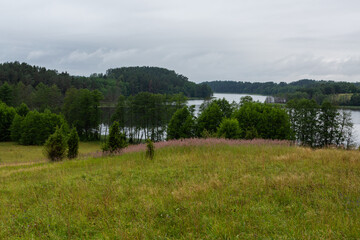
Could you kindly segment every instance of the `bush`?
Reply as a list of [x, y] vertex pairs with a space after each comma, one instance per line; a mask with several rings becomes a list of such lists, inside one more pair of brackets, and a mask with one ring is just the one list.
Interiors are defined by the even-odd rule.
[[62, 132], [62, 129], [56, 128], [56, 130], [54, 134], [50, 135], [46, 142], [45, 141], [44, 149], [44, 153], [47, 158], [52, 161], [61, 161], [66, 155], [67, 144], [64, 136]]
[[117, 151], [118, 151], [127, 146], [126, 139], [125, 135], [120, 132], [119, 123], [120, 122], [115, 121], [110, 128], [109, 136], [108, 140], [102, 148], [103, 148], [103, 151], [110, 151], [111, 153]]
[[57, 126], [62, 126], [62, 130], [64, 134], [68, 132], [68, 126], [63, 117], [60, 115], [52, 113], [47, 109], [44, 113], [40, 113], [36, 111], [31, 111], [22, 119], [19, 117], [17, 117], [16, 121], [11, 128], [11, 134], [14, 138], [18, 142], [23, 145], [43, 145], [50, 135], [54, 133]]
[[167, 137], [169, 140], [171, 139], [190, 138], [195, 136], [195, 122], [193, 114], [193, 108], [189, 108], [186, 106], [181, 109], [179, 109], [175, 112], [170, 121], [167, 130]]
[[146, 142], [147, 143], [146, 148], [146, 158], [148, 158], [152, 160], [154, 158], [155, 148], [153, 142], [149, 139], [147, 139]]
[[69, 159], [72, 159], [77, 157], [78, 156], [79, 142], [79, 137], [75, 127], [70, 131], [69, 137], [67, 141], [68, 149], [68, 153], [67, 155]]
[[217, 133], [218, 137], [224, 137], [228, 139], [236, 139], [240, 137], [240, 131], [239, 124], [237, 120], [238, 119], [232, 119], [224, 118], [221, 123], [218, 129]]

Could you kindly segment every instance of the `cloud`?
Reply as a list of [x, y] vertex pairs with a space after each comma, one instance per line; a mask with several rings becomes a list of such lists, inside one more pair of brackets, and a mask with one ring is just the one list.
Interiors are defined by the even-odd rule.
[[355, 81], [359, 81], [360, 32], [359, 28], [360, 16], [358, 12], [360, 2], [353, 0], [338, 1], [334, 0], [272, 0], [245, 1], [227, 0], [222, 1], [212, 0], [174, 0], [170, 1], [160, 0], [147, 1], [143, 0], [124, 1], [108, 0], [101, 1], [85, 0], [72, 1], [68, 0], [32, 0], [1, 1], [0, 29], [2, 33], [0, 55], [0, 61], [22, 61], [78, 75], [88, 75], [95, 72], [104, 72], [109, 68], [127, 66], [158, 66], [172, 69], [197, 82], [220, 79], [255, 81], [290, 81], [299, 79], [304, 77]]

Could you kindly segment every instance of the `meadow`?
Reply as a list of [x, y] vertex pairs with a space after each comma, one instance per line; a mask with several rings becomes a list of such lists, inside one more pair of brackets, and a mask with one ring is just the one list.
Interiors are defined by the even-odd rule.
[[[315, 150], [293, 146], [282, 142], [260, 141], [249, 142], [214, 140], [202, 140], [198, 145], [194, 139], [193, 142], [180, 141], [176, 144], [157, 144], [154, 160], [146, 159], [143, 145], [127, 149], [122, 155], [102, 157], [98, 154], [89, 155], [76, 160], [53, 163], [21, 160], [17, 165], [0, 165], [0, 239], [360, 239], [360, 152], [331, 149], [323, 149]], [[35, 156], [35, 148], [17, 148], [17, 154], [30, 152]], [[3, 155], [3, 150], [13, 146], [4, 144], [0, 146], [2, 161], [10, 163]]]

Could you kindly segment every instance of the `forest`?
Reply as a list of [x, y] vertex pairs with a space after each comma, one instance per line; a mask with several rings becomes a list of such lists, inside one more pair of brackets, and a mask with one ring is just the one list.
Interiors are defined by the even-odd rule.
[[251, 82], [221, 81], [203, 82], [206, 84], [215, 92], [220, 93], [234, 93], [257, 94], [281, 97], [288, 101], [294, 99], [301, 99], [303, 98], [315, 100], [318, 104], [322, 104], [325, 100], [330, 101], [337, 105], [356, 106], [360, 106], [360, 83], [326, 81], [322, 80], [320, 81], [305, 79], [289, 83], [283, 82], [278, 83], [270, 82]]
[[106, 74], [93, 74], [89, 77], [77, 76], [72, 76], [65, 72], [60, 73], [55, 70], [50, 70], [43, 67], [34, 66], [24, 63], [13, 62], [0, 64], [0, 100], [10, 106], [17, 106], [24, 102], [29, 108], [39, 110], [50, 109], [56, 112], [60, 112], [67, 91], [73, 88], [78, 89], [98, 90], [103, 96], [102, 102], [115, 103], [120, 95], [128, 96], [137, 94], [141, 92], [145, 92], [165, 94], [177, 94], [182, 93], [185, 97], [206, 98], [212, 95], [211, 89], [206, 84], [198, 84], [189, 81], [186, 77], [168, 69], [153, 67], [126, 67], [107, 70]]

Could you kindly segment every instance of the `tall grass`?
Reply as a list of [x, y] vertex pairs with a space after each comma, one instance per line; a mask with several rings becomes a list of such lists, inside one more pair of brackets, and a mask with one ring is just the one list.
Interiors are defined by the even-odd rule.
[[[4, 165], [11, 165], [29, 163], [36, 163], [43, 162], [47, 161], [43, 153], [43, 146], [27, 146], [19, 145], [15, 143], [11, 142], [0, 142], [0, 167]], [[100, 142], [80, 142], [79, 153], [82, 155], [101, 150], [100, 149]]]
[[0, 239], [357, 239], [360, 235], [360, 153], [356, 151], [348, 151], [332, 149], [324, 150], [315, 150], [265, 142], [257, 144], [240, 144], [211, 143], [207, 140], [206, 144], [185, 144], [181, 146], [171, 145], [163, 148], [156, 146], [156, 158], [152, 161], [146, 160], [144, 151], [135, 151], [116, 156], [75, 160], [58, 163], [41, 163], [29, 166], [11, 166], [0, 168]]

